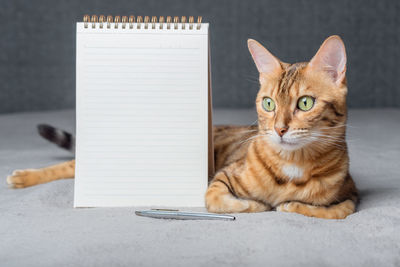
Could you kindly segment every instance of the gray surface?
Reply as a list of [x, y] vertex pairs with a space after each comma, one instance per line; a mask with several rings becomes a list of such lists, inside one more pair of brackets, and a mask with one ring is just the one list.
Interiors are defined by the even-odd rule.
[[[253, 214], [239, 214], [235, 222], [215, 221], [177, 221], [159, 220], [135, 216], [132, 208], [73, 209], [73, 180], [65, 180], [20, 190], [7, 189], [4, 178], [15, 168], [37, 167], [69, 159], [69, 154], [52, 146], [37, 136], [35, 129], [36, 123], [47, 122], [73, 131], [74, 114], [71, 110], [47, 113], [26, 113], [0, 116], [0, 176], [4, 180], [0, 185], [0, 265], [7, 266], [219, 266], [400, 266], [400, 167], [398, 161], [400, 157], [399, 124], [400, 110], [353, 110], [350, 114], [349, 131], [351, 162], [351, 171], [361, 193], [362, 200], [357, 213], [339, 221], [311, 218], [296, 214], [269, 212]], [[215, 113], [215, 123], [253, 123], [256, 112], [248, 110], [236, 111], [218, 109]]]
[[277, 56], [286, 62], [310, 60], [324, 39], [330, 35], [337, 34], [342, 36], [347, 47], [348, 57], [349, 105], [355, 107], [400, 107], [400, 69], [398, 65], [400, 58], [400, 15], [400, 1], [394, 0], [371, 1], [367, 0], [341, 0], [329, 1], [307, 0], [254, 0], [250, 1], [236, 0], [122, 0], [118, 1], [104, 0], [1, 0], [0, 5], [0, 16], [4, 22], [0, 30], [0, 113], [28, 110], [56, 109], [73, 107], [75, 102], [75, 22], [82, 19], [83, 14], [126, 15], [202, 15], [206, 21], [211, 23], [211, 42], [213, 91], [214, 105], [218, 107], [252, 107], [257, 90], [257, 73], [246, 47], [246, 39], [253, 38], [261, 41]]

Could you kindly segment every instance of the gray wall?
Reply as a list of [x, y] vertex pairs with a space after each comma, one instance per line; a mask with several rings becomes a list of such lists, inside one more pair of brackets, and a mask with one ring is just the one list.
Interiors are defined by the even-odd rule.
[[214, 106], [221, 107], [252, 107], [257, 88], [257, 72], [251, 61], [246, 45], [247, 38], [254, 38], [261, 42], [280, 59], [287, 62], [302, 61], [310, 59], [327, 36], [334, 34], [341, 35], [347, 47], [348, 59], [349, 103], [351, 107], [400, 107], [400, 76], [399, 53], [400, 1], [372, 1], [360, 0], [352, 1], [338, 0], [334, 1], [306, 0], [301, 1], [277, 0], [240, 1], [192, 0], [147, 0], [143, 1], [89, 0], [74, 1], [36, 0], [17, 1], [0, 0], [0, 16], [3, 22], [0, 31], [0, 112], [7, 112], [67, 108], [74, 107], [75, 98], [75, 22], [81, 20], [83, 14], [142, 15], [202, 15], [206, 21], [211, 23], [212, 71]]

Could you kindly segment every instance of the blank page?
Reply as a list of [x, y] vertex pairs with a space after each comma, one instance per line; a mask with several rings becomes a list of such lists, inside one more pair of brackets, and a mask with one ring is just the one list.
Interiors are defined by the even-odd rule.
[[97, 22], [94, 29], [91, 22], [86, 29], [83, 23], [77, 23], [76, 109], [77, 137], [76, 152], [75, 207], [146, 206], [204, 206], [204, 196], [207, 186], [208, 168], [207, 164], [208, 154], [208, 24], [201, 24], [201, 28], [183, 29], [181, 24], [175, 29], [159, 28], [159, 24], [144, 30], [144, 23], [139, 30], [136, 24], [131, 28], [122, 28], [120, 22], [117, 29], [112, 22], [110, 28], [100, 28]]

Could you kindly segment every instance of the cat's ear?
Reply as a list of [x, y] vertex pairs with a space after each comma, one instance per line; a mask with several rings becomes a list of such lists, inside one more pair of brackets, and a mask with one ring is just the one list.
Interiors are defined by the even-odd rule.
[[279, 60], [274, 56], [264, 47], [261, 44], [254, 40], [250, 39], [248, 39], [248, 48], [259, 72], [262, 73], [270, 74], [278, 70], [282, 70], [282, 68]]
[[321, 46], [317, 53], [312, 59], [308, 65], [311, 70], [322, 71], [326, 72], [335, 84], [339, 86], [345, 82], [346, 64], [346, 53], [344, 44], [340, 37], [336, 35], [327, 38]]

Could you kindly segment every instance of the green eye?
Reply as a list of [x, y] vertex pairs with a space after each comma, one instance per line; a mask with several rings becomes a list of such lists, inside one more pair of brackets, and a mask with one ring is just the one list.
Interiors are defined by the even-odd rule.
[[303, 96], [298, 100], [298, 104], [297, 105], [299, 109], [303, 111], [307, 111], [311, 109], [313, 107], [314, 103], [314, 98], [310, 96]]
[[275, 108], [275, 103], [271, 98], [267, 97], [265, 99], [264, 97], [262, 104], [264, 109], [269, 112], [273, 111]]

